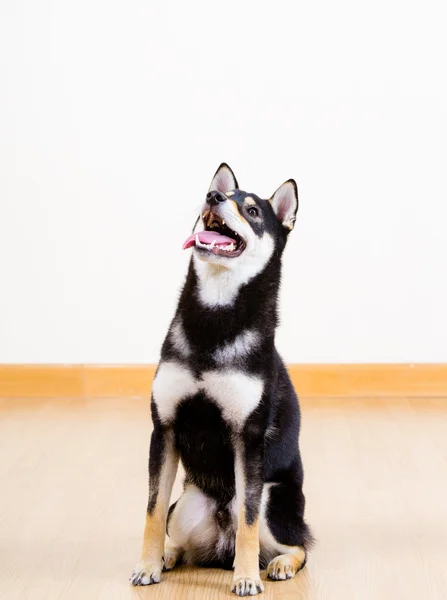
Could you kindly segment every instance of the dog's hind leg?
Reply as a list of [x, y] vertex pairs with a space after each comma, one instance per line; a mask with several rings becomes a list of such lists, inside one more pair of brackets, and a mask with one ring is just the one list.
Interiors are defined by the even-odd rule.
[[170, 507], [167, 525], [167, 542], [165, 546], [165, 552], [169, 558], [164, 565], [171, 564], [170, 569], [182, 558], [185, 564], [199, 564], [213, 557], [218, 543], [218, 536], [217, 525], [214, 517], [216, 509], [215, 502], [204, 494], [199, 488], [187, 482], [183, 493], [175, 504]]
[[172, 541], [167, 536], [166, 538], [164, 549], [163, 560], [163, 571], [168, 571], [173, 569], [181, 560], [184, 552], [183, 548], [174, 545]]
[[167, 534], [165, 540], [163, 559], [163, 571], [168, 571], [173, 569], [181, 560], [183, 556], [184, 552], [184, 548], [179, 544], [175, 544], [168, 534], [171, 519], [175, 509], [178, 503], [178, 501], [170, 506], [168, 513], [166, 530]]
[[268, 577], [273, 580], [282, 580], [291, 578], [300, 570], [305, 566], [306, 560], [306, 553], [303, 547], [298, 546], [296, 547], [288, 547], [287, 553], [276, 556], [268, 565], [267, 572]]
[[313, 541], [310, 531], [303, 519], [304, 505], [304, 498], [299, 483], [286, 477], [285, 481], [278, 483], [268, 483], [264, 485], [261, 507], [260, 539], [261, 545], [261, 561], [263, 567], [267, 566], [267, 574], [270, 579], [277, 580], [282, 580], [291, 578], [305, 566], [307, 558], [307, 549], [312, 545]]

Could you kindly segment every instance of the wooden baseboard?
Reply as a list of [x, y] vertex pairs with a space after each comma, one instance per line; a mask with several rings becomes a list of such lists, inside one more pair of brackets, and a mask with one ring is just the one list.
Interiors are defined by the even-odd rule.
[[[298, 394], [304, 398], [337, 397], [447, 397], [447, 364], [291, 364], [288, 368]], [[22, 398], [45, 397], [52, 398], [59, 397], [88, 398], [111, 397], [138, 397], [149, 396], [156, 365], [0, 365], [0, 397]]]
[[84, 370], [84, 388], [86, 397], [119, 397], [150, 396], [151, 388], [156, 369], [156, 365], [85, 365]]
[[291, 365], [289, 368], [295, 388], [305, 397], [447, 397], [447, 364], [328, 364], [312, 365]]
[[0, 365], [0, 397], [79, 397], [84, 395], [83, 376], [83, 365]]

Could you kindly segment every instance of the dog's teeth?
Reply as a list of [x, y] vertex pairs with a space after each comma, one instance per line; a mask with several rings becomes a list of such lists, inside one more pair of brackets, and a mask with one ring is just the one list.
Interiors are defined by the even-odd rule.
[[215, 240], [212, 240], [212, 244], [211, 242], [210, 247], [211, 249], [214, 248], [215, 244]]
[[223, 221], [222, 219], [222, 225], [225, 225], [226, 224], [224, 219]]
[[198, 236], [196, 233], [195, 240], [196, 245], [199, 245], [200, 243], [200, 241]]

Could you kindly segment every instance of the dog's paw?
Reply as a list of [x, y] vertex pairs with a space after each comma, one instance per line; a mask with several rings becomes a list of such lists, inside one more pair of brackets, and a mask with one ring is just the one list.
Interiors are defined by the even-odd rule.
[[279, 555], [270, 562], [267, 569], [267, 574], [270, 579], [275, 580], [284, 580], [292, 578], [296, 573], [299, 570], [305, 565], [305, 555], [303, 551], [303, 557], [292, 554], [287, 554]]
[[177, 553], [165, 550], [164, 556], [163, 559], [163, 571], [168, 571], [173, 569], [177, 563], [178, 557]]
[[133, 571], [130, 580], [132, 586], [144, 586], [159, 583], [161, 579], [161, 575], [162, 565], [148, 564], [141, 562], [139, 562]]
[[264, 590], [264, 586], [259, 578], [242, 577], [238, 577], [233, 579], [232, 592], [239, 596], [253, 596], [263, 592]]

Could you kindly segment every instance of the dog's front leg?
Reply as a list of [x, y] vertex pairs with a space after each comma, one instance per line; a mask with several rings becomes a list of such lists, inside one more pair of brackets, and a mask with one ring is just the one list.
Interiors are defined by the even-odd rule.
[[178, 454], [175, 448], [174, 437], [172, 429], [160, 423], [153, 404], [152, 410], [154, 429], [151, 438], [149, 461], [149, 498], [147, 508], [142, 552], [141, 558], [133, 572], [131, 578], [132, 585], [147, 585], [160, 582], [162, 568], [167, 515], [172, 487], [175, 479], [178, 463]]
[[259, 571], [259, 526], [260, 504], [263, 485], [263, 437], [253, 431], [244, 431], [235, 448], [235, 467], [236, 495], [238, 514], [238, 523], [236, 537], [235, 568], [232, 587], [232, 591], [239, 596], [256, 595], [264, 590]]

